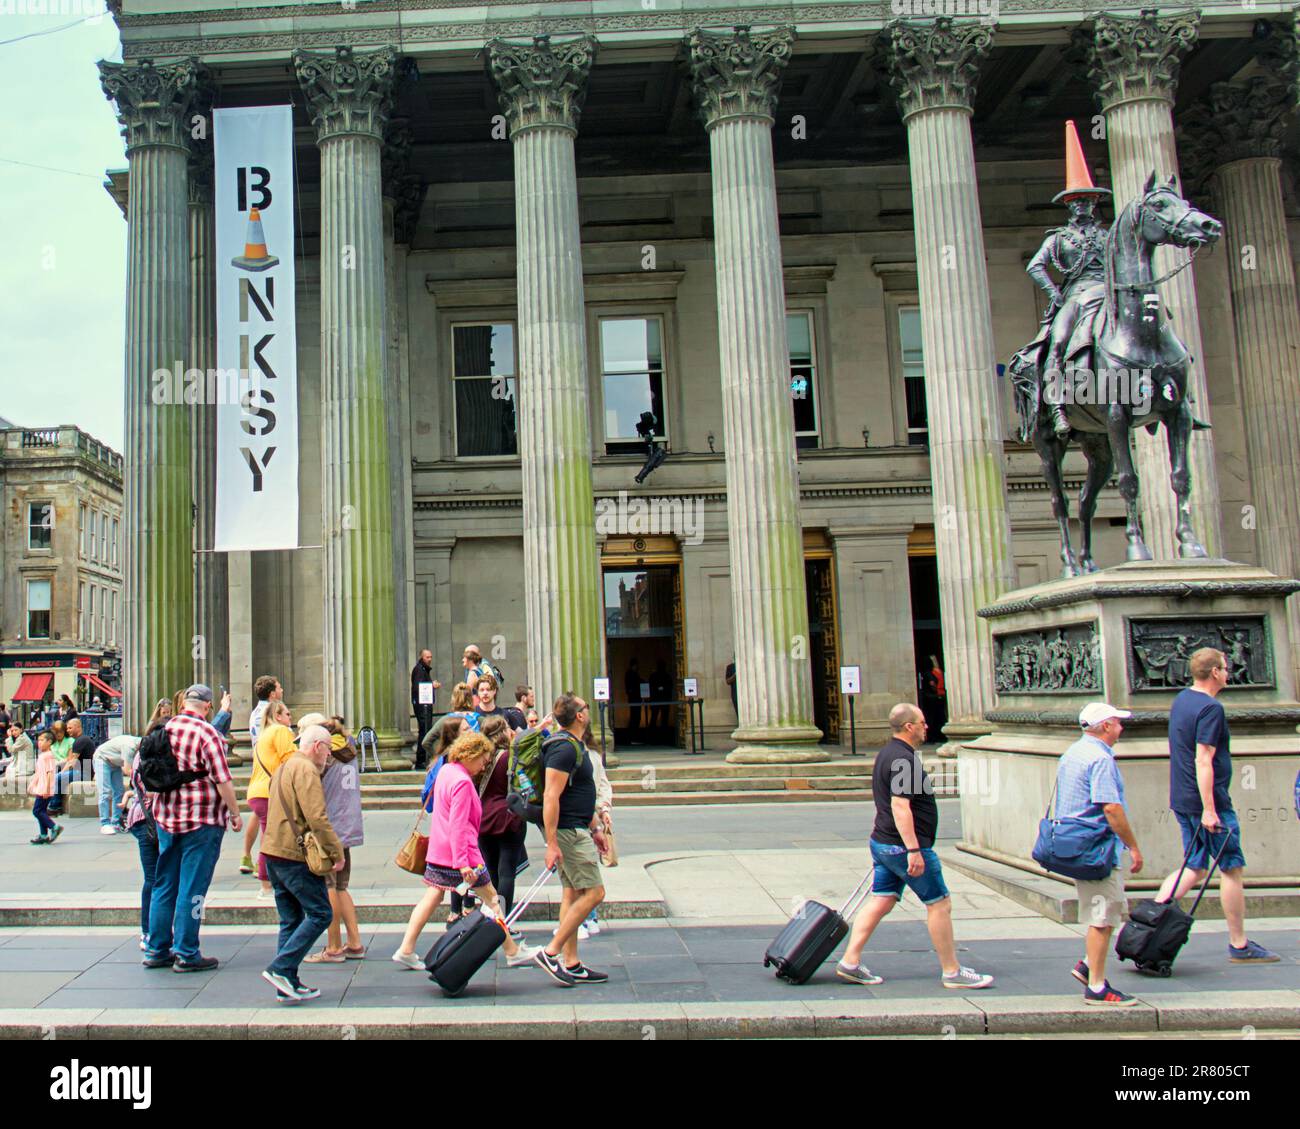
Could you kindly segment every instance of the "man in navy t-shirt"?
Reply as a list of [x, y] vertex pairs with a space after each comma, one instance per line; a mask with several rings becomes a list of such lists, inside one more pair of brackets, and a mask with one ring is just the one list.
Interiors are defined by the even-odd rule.
[[1216, 698], [1228, 683], [1229, 673], [1224, 654], [1213, 648], [1203, 648], [1193, 653], [1188, 663], [1194, 684], [1177, 695], [1171, 707], [1169, 727], [1170, 805], [1182, 833], [1183, 848], [1188, 857], [1186, 869], [1167, 876], [1156, 900], [1176, 899], [1204, 880], [1212, 858], [1220, 859], [1220, 898], [1229, 934], [1229, 961], [1236, 963], [1275, 963], [1281, 958], [1247, 938], [1244, 925], [1244, 858], [1238, 821], [1229, 792], [1232, 772], [1226, 711]]

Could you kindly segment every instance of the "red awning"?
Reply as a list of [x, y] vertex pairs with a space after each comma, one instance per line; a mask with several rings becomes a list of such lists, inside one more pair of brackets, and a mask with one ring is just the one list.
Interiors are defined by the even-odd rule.
[[96, 689], [106, 693], [113, 697], [122, 697], [121, 693], [113, 689], [91, 672], [82, 670], [78, 672], [82, 678], [83, 677]]
[[23, 675], [18, 690], [11, 699], [15, 702], [39, 702], [43, 700], [53, 678], [53, 673], [29, 673]]

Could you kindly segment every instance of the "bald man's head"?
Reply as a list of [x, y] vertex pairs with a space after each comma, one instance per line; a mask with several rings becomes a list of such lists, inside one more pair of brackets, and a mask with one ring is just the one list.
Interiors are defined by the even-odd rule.
[[909, 724], [923, 720], [923, 714], [917, 706], [909, 703], [898, 703], [891, 710], [889, 716], [889, 725], [893, 734], [900, 735]]

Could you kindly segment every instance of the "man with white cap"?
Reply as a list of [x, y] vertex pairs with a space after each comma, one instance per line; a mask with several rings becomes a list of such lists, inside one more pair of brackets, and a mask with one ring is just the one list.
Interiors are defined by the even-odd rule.
[[1105, 832], [1114, 844], [1113, 868], [1104, 879], [1076, 881], [1080, 922], [1088, 925], [1085, 944], [1086, 958], [1075, 965], [1071, 974], [1084, 985], [1084, 1004], [1127, 1008], [1140, 1002], [1134, 997], [1111, 987], [1105, 978], [1105, 966], [1112, 931], [1123, 923], [1126, 907], [1121, 852], [1121, 842], [1132, 854], [1132, 873], [1139, 873], [1144, 861], [1126, 814], [1124, 784], [1113, 750], [1131, 713], [1105, 703], [1090, 703], [1080, 711], [1079, 722], [1084, 734], [1060, 757], [1055, 788], [1057, 818], [1071, 818]]

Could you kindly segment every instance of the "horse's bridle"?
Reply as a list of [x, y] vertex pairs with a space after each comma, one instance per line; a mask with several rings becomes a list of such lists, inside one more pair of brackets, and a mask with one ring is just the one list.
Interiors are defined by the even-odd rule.
[[[1146, 291], [1171, 279], [1190, 266], [1199, 250], [1207, 244], [1203, 243], [1189, 249], [1189, 257], [1184, 263], [1162, 276], [1140, 283], [1127, 283], [1111, 282], [1111, 289], [1115, 291], [1128, 291], [1133, 292]], [[1146, 195], [1138, 203], [1135, 219], [1135, 231], [1143, 222], [1146, 205]], [[1165, 229], [1173, 232], [1190, 214], [1192, 207], [1185, 202], [1184, 211], [1172, 225]]]

